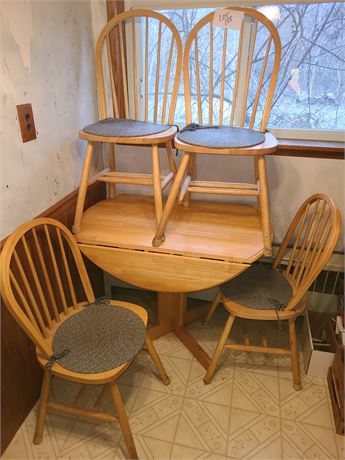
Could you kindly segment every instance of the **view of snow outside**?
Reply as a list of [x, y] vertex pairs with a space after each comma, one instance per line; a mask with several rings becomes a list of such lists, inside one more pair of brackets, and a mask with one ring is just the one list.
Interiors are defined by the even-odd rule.
[[[272, 20], [278, 30], [282, 45], [282, 56], [278, 81], [274, 96], [268, 128], [344, 130], [345, 123], [345, 2], [334, 3], [273, 5], [256, 8]], [[224, 115], [223, 124], [229, 122], [236, 70], [239, 30], [229, 30], [227, 39], [224, 93]], [[200, 90], [202, 98], [202, 111], [204, 123], [208, 122], [209, 81], [210, 29], [209, 24], [198, 33], [198, 56], [200, 76]], [[247, 105], [246, 126], [248, 124], [265, 54], [268, 35], [266, 28], [259, 26], [257, 33]], [[219, 104], [224, 28], [213, 27], [213, 123], [217, 123], [219, 116]], [[197, 22], [214, 9], [191, 9], [161, 10], [176, 26], [184, 44], [190, 32]], [[148, 47], [149, 57], [149, 113], [153, 113], [157, 61], [158, 21], [150, 22]], [[165, 80], [160, 77], [166, 74], [169, 56], [171, 33], [164, 25], [162, 31], [159, 90], [160, 99], [164, 98]], [[197, 123], [197, 94], [195, 58], [195, 49], [193, 44], [190, 55], [192, 107]], [[185, 122], [183, 79], [181, 79], [174, 122], [182, 126]], [[272, 46], [264, 81], [263, 94], [267, 86], [268, 76], [272, 63]], [[258, 127], [265, 98], [260, 98], [255, 127]], [[143, 58], [145, 50], [145, 36], [143, 23]], [[172, 69], [177, 61], [174, 53], [172, 60]], [[169, 92], [171, 96], [172, 77], [169, 81]]]

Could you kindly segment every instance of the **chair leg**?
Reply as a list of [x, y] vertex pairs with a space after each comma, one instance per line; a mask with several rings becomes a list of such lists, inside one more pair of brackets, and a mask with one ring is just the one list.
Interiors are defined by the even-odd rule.
[[155, 348], [153, 345], [152, 341], [148, 334], [146, 334], [145, 341], [145, 345], [150, 356], [161, 378], [163, 382], [166, 386], [170, 384], [170, 379], [166, 373], [166, 372]]
[[[187, 175], [190, 175], [192, 181], [196, 179], [196, 158], [195, 154], [192, 154], [190, 159]], [[191, 193], [187, 191], [185, 194], [182, 204], [184, 205], [182, 206], [188, 207], [189, 205], [190, 199], [190, 195]]]
[[166, 145], [167, 155], [170, 171], [172, 171], [175, 175], [177, 171], [177, 168], [176, 163], [174, 158], [172, 149], [171, 142], [167, 142]]
[[[116, 168], [115, 161], [115, 144], [113, 143], [109, 143], [108, 146], [108, 162], [110, 170], [110, 171], [115, 172]], [[114, 198], [116, 195], [116, 188], [115, 183], [109, 183], [108, 186], [108, 194], [109, 198]]]
[[160, 173], [160, 167], [159, 150], [158, 145], [152, 145], [152, 158], [153, 180], [154, 194], [155, 208], [157, 227], [162, 217], [162, 210], [163, 206], [162, 201], [161, 178]]
[[264, 239], [264, 256], [272, 256], [271, 234], [270, 215], [269, 210], [269, 206], [268, 189], [267, 182], [266, 167], [265, 156], [259, 156], [257, 160], [257, 169], [259, 184], [259, 197]]
[[88, 143], [84, 162], [80, 184], [77, 201], [74, 222], [72, 229], [73, 233], [80, 233], [80, 225], [84, 207], [90, 171], [92, 157], [93, 147], [93, 143]]
[[[255, 182], [258, 188], [259, 189], [260, 189], [259, 185], [259, 181], [258, 164], [258, 157], [256, 156], [254, 156], [254, 170]], [[261, 207], [260, 198], [261, 197], [257, 196], [257, 208], [260, 213], [261, 213]]]
[[166, 203], [162, 217], [160, 221], [154, 238], [152, 244], [155, 247], [159, 247], [163, 243], [164, 239], [164, 233], [170, 216], [183, 180], [188, 164], [190, 156], [188, 153], [185, 153], [182, 159], [177, 173], [170, 192]]
[[211, 383], [216, 367], [218, 363], [231, 330], [235, 319], [234, 315], [230, 313], [226, 323], [223, 331], [221, 335], [215, 351], [208, 368], [204, 378], [204, 383], [207, 384]]
[[47, 404], [49, 395], [50, 381], [50, 371], [46, 370], [44, 372], [43, 379], [40, 396], [38, 414], [37, 413], [36, 426], [35, 433], [33, 438], [33, 442], [36, 446], [41, 443], [43, 439], [43, 434], [45, 421], [47, 410]]
[[119, 388], [115, 382], [111, 382], [109, 385], [111, 392], [113, 401], [119, 421], [124, 438], [127, 449], [129, 454], [129, 458], [134, 459], [138, 459], [138, 457], [134, 441], [127, 417], [126, 411]]
[[290, 341], [291, 359], [293, 378], [293, 386], [296, 391], [301, 390], [300, 369], [299, 367], [298, 348], [296, 331], [295, 322], [295, 318], [289, 320], [289, 337]]
[[204, 324], [207, 324], [213, 315], [218, 305], [221, 301], [222, 299], [222, 295], [220, 289], [219, 289], [216, 295], [208, 312], [204, 320]]

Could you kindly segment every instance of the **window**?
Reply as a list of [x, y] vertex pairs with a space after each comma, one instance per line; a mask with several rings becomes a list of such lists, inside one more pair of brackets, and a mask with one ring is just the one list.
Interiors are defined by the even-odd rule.
[[[268, 125], [270, 129], [313, 130], [343, 130], [345, 125], [345, 57], [344, 53], [345, 45], [345, 5], [342, 1], [331, 3], [297, 4], [284, 4], [257, 7], [272, 20], [278, 29], [282, 44], [282, 57], [279, 76]], [[197, 22], [215, 8], [160, 9], [176, 26], [184, 44], [190, 31]], [[184, 124], [184, 104], [183, 87], [181, 83], [176, 111], [176, 123]], [[254, 56], [254, 63], [261, 59], [258, 50]], [[215, 85], [214, 90], [215, 99], [219, 90]]]

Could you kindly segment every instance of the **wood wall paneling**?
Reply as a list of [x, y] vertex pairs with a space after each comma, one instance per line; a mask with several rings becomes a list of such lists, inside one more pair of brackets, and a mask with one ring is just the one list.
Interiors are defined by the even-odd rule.
[[278, 149], [275, 155], [301, 157], [331, 159], [344, 159], [344, 145], [342, 142], [332, 141], [305, 140], [297, 139], [278, 139]]

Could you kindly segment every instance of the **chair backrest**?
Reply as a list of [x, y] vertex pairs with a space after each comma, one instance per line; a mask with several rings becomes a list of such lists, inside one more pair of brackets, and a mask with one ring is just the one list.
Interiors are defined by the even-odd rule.
[[215, 12], [210, 13], [197, 23], [190, 33], [186, 42], [183, 65], [185, 91], [186, 119], [187, 123], [195, 122], [201, 124], [214, 124], [254, 128], [258, 127], [260, 131], [265, 131], [269, 116], [275, 87], [277, 82], [281, 55], [281, 43], [277, 30], [271, 21], [261, 13], [253, 9], [238, 7], [228, 7], [227, 11], [243, 14], [243, 20], [239, 29], [225, 28], [214, 25]]
[[1, 294], [10, 313], [29, 336], [46, 358], [51, 356], [52, 350], [48, 339], [51, 331], [59, 322], [77, 308], [78, 302], [85, 301], [90, 302], [94, 301], [94, 295], [80, 251], [73, 236], [65, 226], [55, 220], [47, 218], [38, 218], [21, 225], [6, 241], [0, 256], [0, 278]]
[[323, 194], [315, 194], [306, 200], [298, 210], [292, 221], [274, 261], [273, 268], [277, 268], [282, 264], [284, 274], [290, 281], [294, 288], [294, 294], [287, 308], [293, 308], [302, 298], [325, 266], [331, 256], [338, 239], [340, 230], [340, 213], [331, 199], [327, 196]]
[[[96, 51], [96, 67], [100, 118], [106, 118], [109, 114], [106, 102], [106, 95], [104, 79], [103, 51], [106, 47], [113, 108], [113, 114], [116, 118], [120, 118], [120, 103], [123, 107], [125, 118], [165, 123], [173, 123], [182, 66], [182, 42], [176, 27], [165, 16], [153, 11], [142, 9], [134, 9], [118, 15], [108, 22], [101, 32], [97, 42]], [[115, 52], [118, 56], [122, 66], [115, 68], [113, 64]]]

